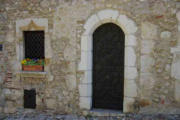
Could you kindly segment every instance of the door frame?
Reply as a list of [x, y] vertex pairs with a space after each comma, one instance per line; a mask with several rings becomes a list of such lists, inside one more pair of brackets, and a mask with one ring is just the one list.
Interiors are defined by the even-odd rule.
[[113, 23], [117, 25], [122, 29], [125, 34], [125, 54], [124, 81], [124, 93], [123, 108], [123, 112], [133, 112], [133, 104], [138, 94], [137, 91], [136, 79], [138, 78], [137, 65], [137, 55], [135, 51], [137, 44], [135, 33], [136, 33], [138, 28], [133, 20], [129, 18], [125, 15], [120, 14], [119, 11], [114, 10], [110, 9], [106, 9], [98, 12], [89, 17], [83, 27], [84, 27], [85, 31], [84, 32], [81, 36], [81, 58], [79, 63], [78, 70], [83, 72], [84, 73], [80, 79], [79, 90], [79, 107], [82, 109], [86, 109], [90, 110], [92, 106], [92, 64], [93, 58], [92, 60], [93, 52], [92, 54], [93, 46], [92, 42], [93, 40], [92, 35], [95, 30], [101, 25], [107, 23]]

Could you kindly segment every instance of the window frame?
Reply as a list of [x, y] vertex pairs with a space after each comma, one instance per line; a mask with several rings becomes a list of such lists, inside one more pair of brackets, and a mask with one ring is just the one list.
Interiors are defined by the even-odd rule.
[[[16, 20], [16, 41], [17, 39], [16, 48], [17, 60], [15, 70], [21, 72], [19, 73], [23, 72], [23, 73], [27, 71], [22, 71], [22, 66], [21, 61], [25, 58], [24, 43], [23, 31], [44, 31], [44, 48], [45, 48], [44, 52], [44, 56], [46, 59], [46, 65], [44, 67], [44, 71], [40, 71], [40, 72], [35, 71], [34, 73], [41, 73], [49, 71], [49, 64], [50, 59], [52, 56], [52, 51], [51, 49], [49, 36], [48, 31], [48, 19], [44, 18], [28, 18], [24, 19]], [[33, 72], [32, 70], [31, 74]]]

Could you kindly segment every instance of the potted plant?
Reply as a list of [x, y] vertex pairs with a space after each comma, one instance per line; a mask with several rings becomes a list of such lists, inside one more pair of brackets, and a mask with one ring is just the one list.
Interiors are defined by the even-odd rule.
[[22, 70], [25, 71], [43, 71], [44, 69], [44, 59], [31, 59], [27, 58], [21, 61], [22, 66]]

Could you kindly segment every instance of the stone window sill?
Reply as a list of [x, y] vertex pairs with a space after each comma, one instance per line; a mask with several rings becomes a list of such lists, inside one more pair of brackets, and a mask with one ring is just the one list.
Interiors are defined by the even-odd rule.
[[38, 78], [45, 78], [47, 74], [47, 72], [41, 72], [33, 71], [35, 72], [31, 71], [20, 71], [19, 73], [21, 77], [25, 77]]

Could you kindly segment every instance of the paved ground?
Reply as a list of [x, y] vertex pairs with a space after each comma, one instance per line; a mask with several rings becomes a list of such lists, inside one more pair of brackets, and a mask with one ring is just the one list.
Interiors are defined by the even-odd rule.
[[4, 115], [0, 114], [0, 120], [180, 120], [180, 113], [179, 115], [171, 114], [167, 115], [159, 114], [155, 115], [135, 114], [123, 114], [117, 117], [118, 116], [105, 116], [107, 117], [100, 116], [96, 117], [96, 116], [93, 117], [89, 115], [85, 117], [74, 115], [56, 115], [52, 114], [38, 113], [22, 113], [20, 114]]

